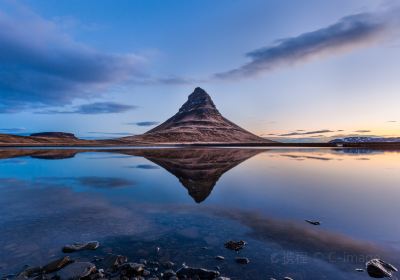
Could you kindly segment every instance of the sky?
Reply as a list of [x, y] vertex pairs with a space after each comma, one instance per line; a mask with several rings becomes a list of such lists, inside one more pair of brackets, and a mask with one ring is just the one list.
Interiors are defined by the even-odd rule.
[[400, 78], [400, 7], [397, 1], [353, 0], [320, 1], [316, 0], [295, 1], [283, 0], [184, 0], [122, 0], [118, 1], [92, 0], [82, 1], [0, 0], [0, 133], [25, 134], [43, 131], [58, 131], [71, 132], [83, 138], [108, 138], [143, 133], [176, 113], [196, 86], [200, 86], [210, 94], [221, 113], [229, 119], [257, 135], [283, 141], [326, 141], [333, 138], [358, 135], [371, 136], [400, 136]]

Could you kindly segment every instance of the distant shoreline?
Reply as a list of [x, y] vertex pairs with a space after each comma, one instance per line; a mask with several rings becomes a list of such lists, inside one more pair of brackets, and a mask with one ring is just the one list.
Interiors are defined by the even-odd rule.
[[142, 144], [108, 143], [100, 143], [96, 144], [92, 143], [73, 143], [69, 144], [65, 143], [54, 143], [45, 145], [41, 143], [34, 144], [30, 143], [0, 143], [0, 148], [75, 148], [79, 147], [106, 148], [118, 147], [129, 148], [146, 148], [150, 147], [159, 148], [188, 147], [253, 147], [251, 148], [260, 147], [313, 147], [318, 148], [322, 147], [335, 148], [358, 148], [381, 149], [400, 149], [400, 143], [395, 143], [391, 142], [385, 143], [377, 143], [371, 142], [369, 143], [344, 143], [340, 145], [332, 143], [186, 143], [156, 143]]

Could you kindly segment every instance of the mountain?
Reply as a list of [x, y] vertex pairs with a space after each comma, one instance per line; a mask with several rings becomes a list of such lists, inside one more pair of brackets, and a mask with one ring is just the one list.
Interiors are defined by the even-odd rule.
[[210, 144], [221, 143], [270, 143], [274, 142], [255, 135], [245, 130], [222, 116], [217, 109], [210, 96], [202, 89], [198, 87], [189, 96], [187, 101], [183, 104], [177, 113], [163, 123], [141, 135], [125, 137], [120, 140], [131, 142], [168, 144], [189, 143], [206, 143]]
[[392, 137], [388, 138], [380, 137], [343, 137], [345, 138], [340, 138], [332, 140], [328, 143], [338, 144], [345, 143], [400, 143], [400, 137]]

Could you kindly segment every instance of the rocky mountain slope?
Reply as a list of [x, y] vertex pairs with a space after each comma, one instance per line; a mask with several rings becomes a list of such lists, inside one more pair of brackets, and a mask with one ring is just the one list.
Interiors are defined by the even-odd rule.
[[141, 135], [122, 138], [120, 139], [128, 142], [132, 141], [146, 143], [238, 143], [271, 143], [272, 141], [264, 139], [249, 132], [223, 117], [217, 109], [210, 96], [202, 89], [198, 87], [189, 95], [188, 99], [182, 106], [176, 114], [160, 125]]

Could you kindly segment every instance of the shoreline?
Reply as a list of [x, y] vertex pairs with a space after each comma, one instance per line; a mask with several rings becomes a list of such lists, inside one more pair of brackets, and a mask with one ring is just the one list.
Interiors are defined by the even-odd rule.
[[270, 147], [289, 147], [300, 148], [304, 147], [317, 148], [355, 148], [378, 149], [393, 149], [395, 150], [400, 149], [400, 143], [394, 142], [381, 143], [372, 142], [368, 143], [344, 143], [340, 145], [332, 143], [154, 143], [144, 144], [106, 143], [55, 143], [49, 144], [39, 143], [35, 144], [31, 143], [0, 143], [0, 148], [80, 148], [78, 147], [87, 148], [172, 148], [211, 147], [242, 147], [244, 148], [249, 147], [254, 148], [261, 147], [259, 148]]

